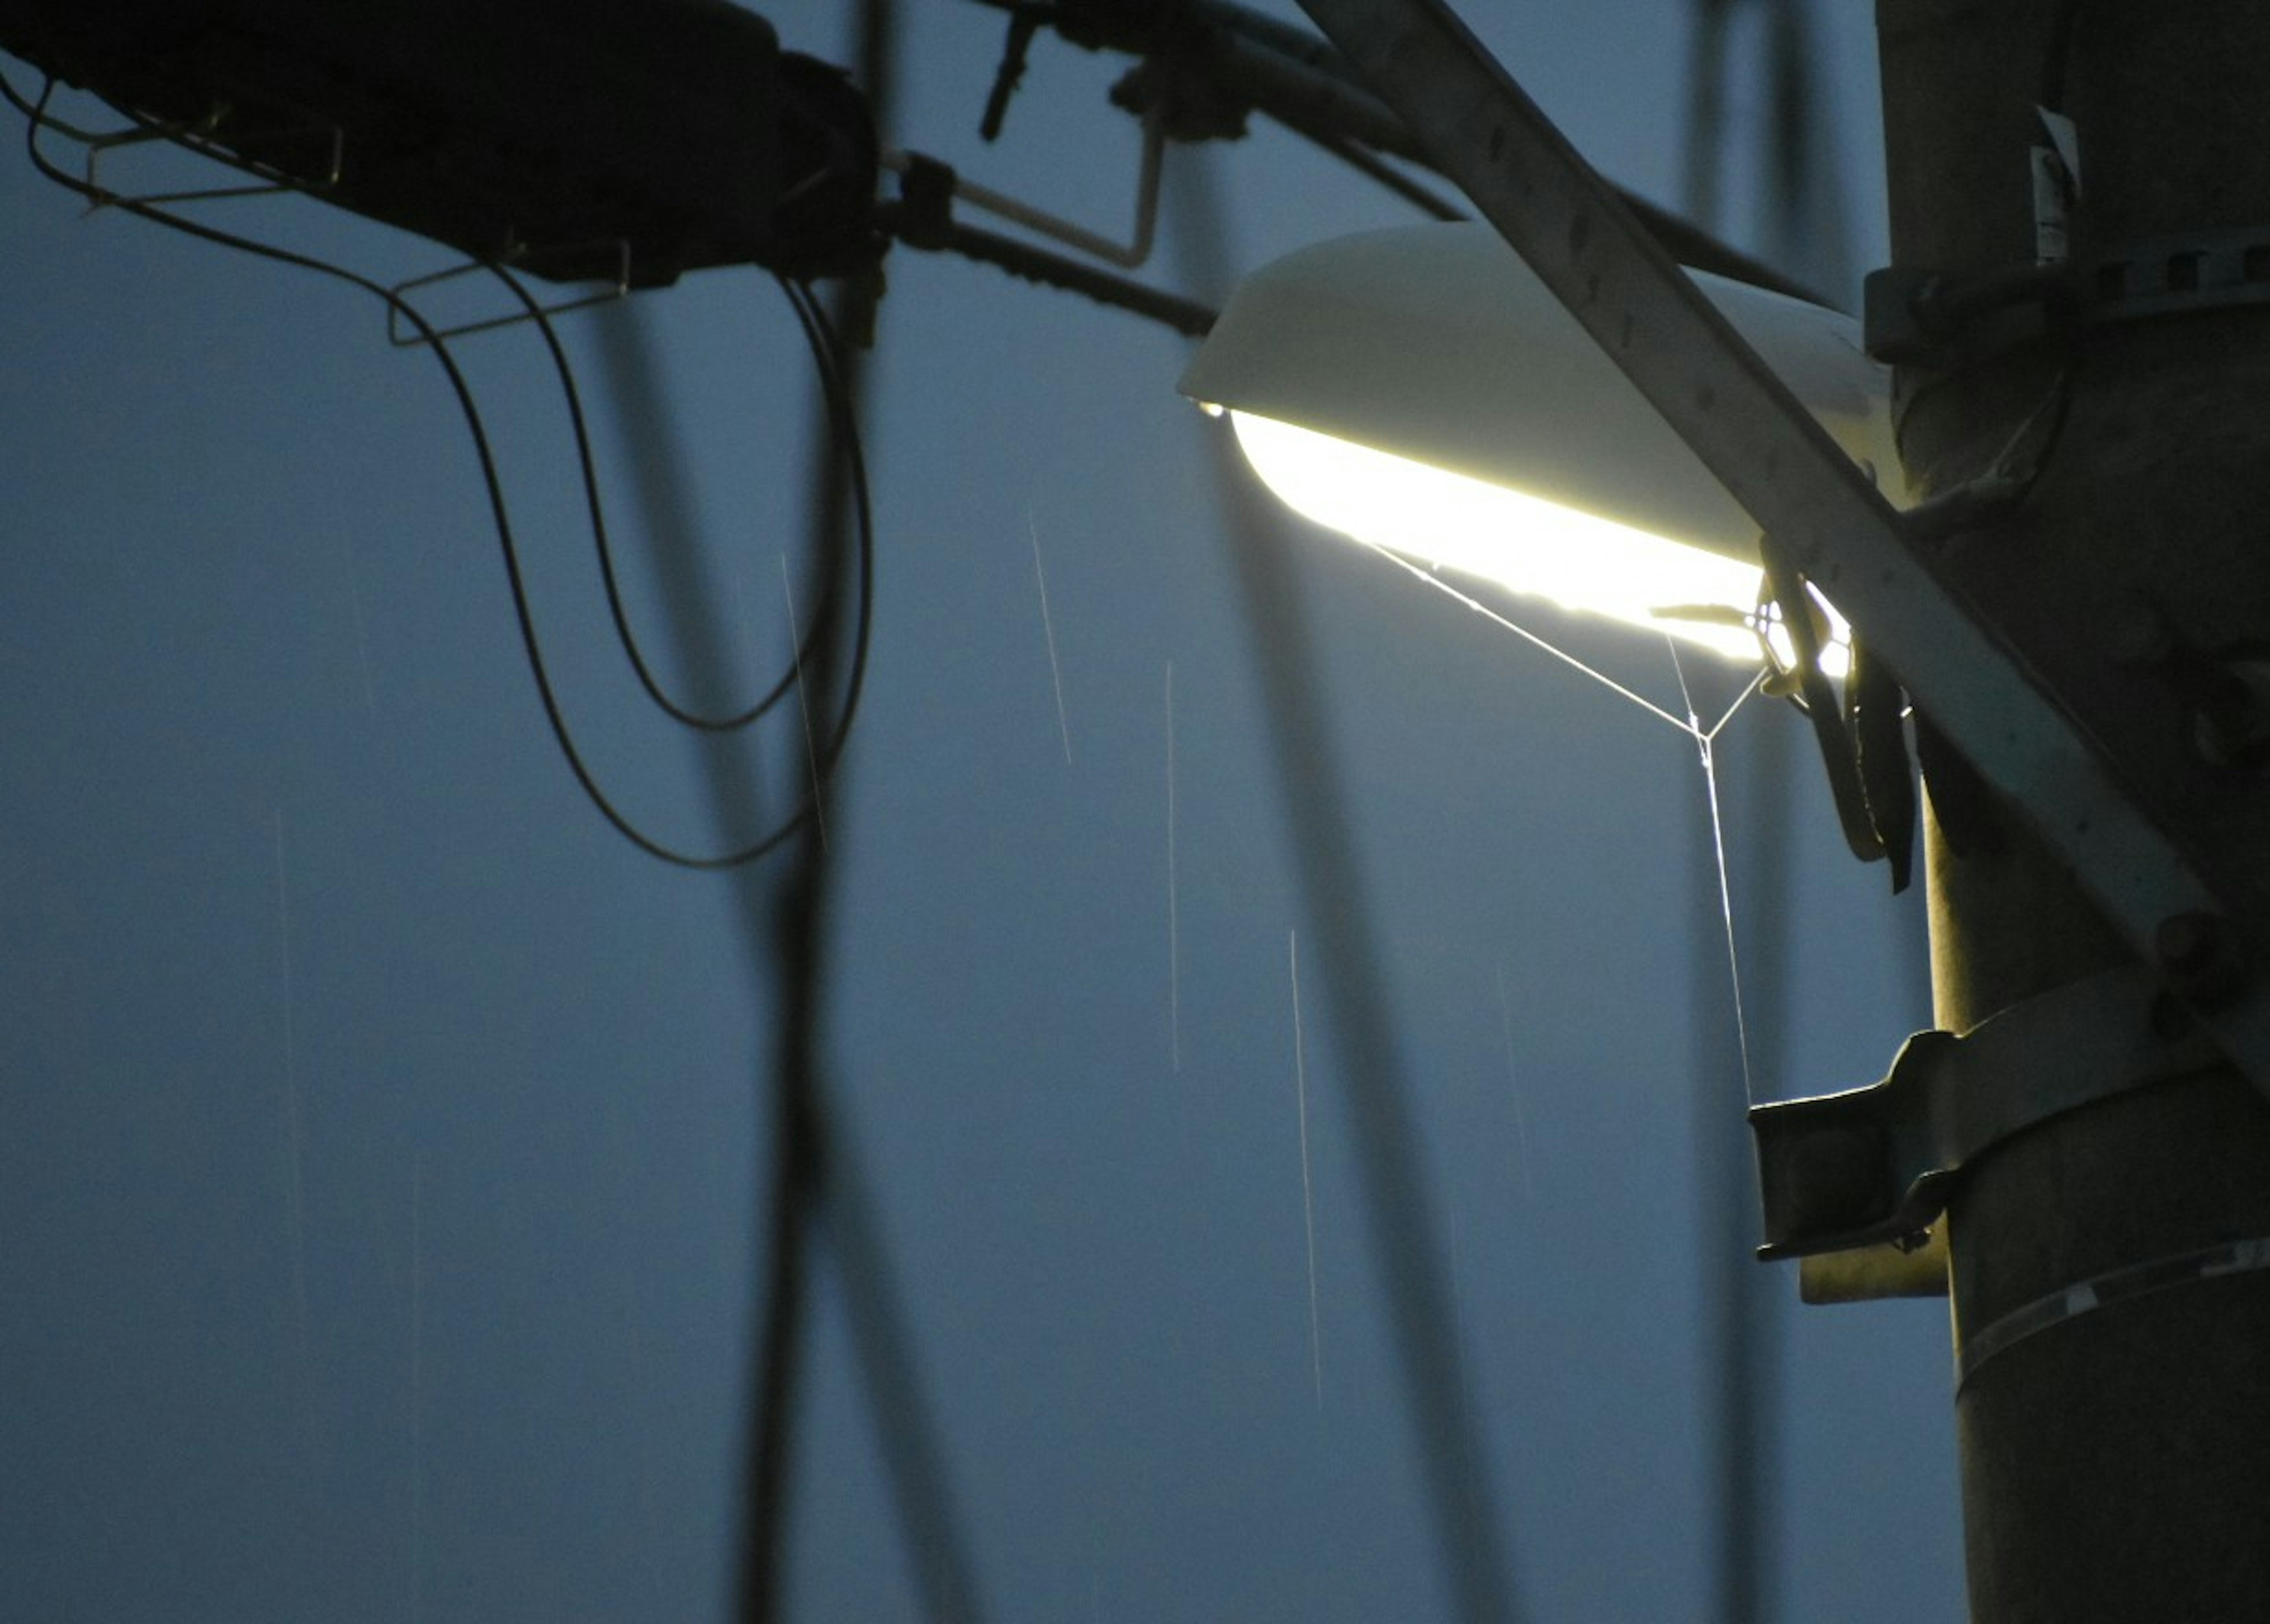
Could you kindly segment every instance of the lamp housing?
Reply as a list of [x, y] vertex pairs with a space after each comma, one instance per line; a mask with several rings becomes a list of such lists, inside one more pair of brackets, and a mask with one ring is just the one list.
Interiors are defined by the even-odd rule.
[[[1284, 501], [1326, 526], [1428, 564], [1494, 579], [1512, 590], [1674, 635], [1735, 657], [1756, 657], [1761, 575], [1756, 526], [1516, 254], [1485, 224], [1444, 224], [1364, 234], [1300, 250], [1246, 278], [1180, 381], [1181, 392], [1230, 415], [1249, 462]], [[1889, 371], [1864, 354], [1858, 325], [1836, 311], [1705, 273], [1688, 274], [1847, 452], [1904, 505], [1889, 416]]]

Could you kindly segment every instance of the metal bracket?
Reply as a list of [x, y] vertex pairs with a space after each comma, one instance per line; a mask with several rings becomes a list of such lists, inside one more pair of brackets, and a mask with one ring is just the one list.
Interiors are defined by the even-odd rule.
[[[233, 123], [234, 111], [226, 102], [216, 102], [194, 121], [139, 121], [109, 130], [84, 130], [47, 113], [45, 96], [36, 110], [33, 138], [43, 129], [80, 146], [84, 151], [82, 185], [94, 208], [197, 203], [297, 193], [320, 197], [337, 185], [344, 169], [345, 133], [336, 122], [311, 117], [306, 122], [271, 128]], [[105, 184], [100, 167], [107, 153], [167, 143], [209, 161], [254, 177], [250, 184], [133, 193], [116, 192]], [[301, 140], [321, 141], [329, 157], [304, 175], [245, 154], [236, 147], [269, 148]]]
[[2196, 233], [2114, 244], [2090, 256], [2082, 296], [2082, 320], [2094, 323], [2270, 300], [2270, 226]]
[[2220, 1062], [2213, 1042], [2189, 1023], [2143, 968], [2125, 968], [2088, 977], [2004, 1010], [1965, 1035], [1930, 1030], [1910, 1037], [1882, 1081], [1846, 1093], [1762, 1105], [1748, 1113], [1759, 1161], [1764, 1239], [1757, 1256], [1768, 1261], [1920, 1238], [1946, 1206], [1951, 1183], [1967, 1165], [2012, 1136], [2080, 1106], [2200, 1072]]
[[888, 150], [880, 156], [880, 167], [907, 178], [918, 174], [933, 186], [942, 178], [947, 196], [1121, 269], [1138, 269], [1148, 261], [1154, 244], [1167, 131], [1164, 111], [1154, 104], [1143, 116], [1141, 153], [1131, 242], [1123, 244], [1039, 208], [961, 177], [952, 168], [919, 154]]
[[2015, 804], [2135, 950], [2149, 960], [2166, 922], [2197, 919], [2225, 942], [2236, 974], [2208, 989], [2170, 973], [2169, 983], [2259, 1090], [2270, 1094], [2270, 799], [2170, 742], [2168, 702], [2101, 658], [2114, 629], [2091, 582], [2059, 577], [2046, 560], [2013, 559], [2007, 567], [2011, 600], [2049, 608], [2019, 626], [1991, 619], [1956, 582], [1948, 561], [1908, 525], [1635, 219], [1617, 197], [1440, 0], [1301, 0], [1302, 6], [1694, 453], [1901, 675], [1917, 705], [1987, 782]]
[[[397, 283], [389, 292], [387, 321], [389, 341], [397, 348], [412, 347], [512, 326], [627, 298], [633, 289], [632, 248], [628, 240], [618, 239], [605, 242], [568, 245], [551, 250], [520, 248], [497, 262], [471, 261]], [[533, 310], [520, 310], [499, 316], [474, 319], [425, 331], [404, 331], [402, 325], [403, 306], [407, 294], [500, 265], [505, 269], [525, 269], [550, 254], [582, 256], [601, 248], [612, 249], [617, 263], [616, 273], [595, 292], [544, 303]]]
[[[329, 155], [306, 177], [241, 154], [217, 140], [226, 110], [218, 108], [205, 119], [192, 124], [154, 124], [99, 137], [87, 142], [84, 177], [87, 189], [101, 204], [125, 203], [152, 205], [214, 201], [299, 193], [321, 197], [337, 184], [344, 170], [345, 137], [343, 128], [330, 121], [313, 120], [305, 124], [271, 130], [231, 130], [231, 139], [241, 146], [319, 140]], [[106, 152], [162, 140], [255, 178], [252, 183], [122, 196], [111, 193], [101, 182], [98, 164]]]
[[1941, 371], [1958, 370], [2017, 344], [2041, 338], [2059, 323], [2091, 326], [2270, 301], [2270, 227], [2223, 229], [2130, 241], [2101, 247], [2074, 263], [2012, 265], [1962, 276], [1896, 265], [1869, 273], [1864, 283], [1864, 349], [1878, 361]]

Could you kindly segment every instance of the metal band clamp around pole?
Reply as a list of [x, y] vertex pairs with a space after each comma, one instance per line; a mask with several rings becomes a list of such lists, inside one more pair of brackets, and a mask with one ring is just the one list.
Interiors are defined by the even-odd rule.
[[1952, 1183], [1964, 1167], [2004, 1140], [2052, 1116], [2125, 1092], [2195, 1074], [2217, 1064], [2217, 1050], [2196, 1028], [2162, 1031], [2170, 1005], [2152, 976], [2139, 968], [2093, 975], [2009, 1007], [1963, 1035], [1932, 1030], [1910, 1037], [1883, 1080], [1847, 1093], [1761, 1105], [1748, 1114], [1758, 1151], [1764, 1235], [1758, 1255], [1767, 1260], [1856, 1249], [1918, 1236], [1943, 1212]]

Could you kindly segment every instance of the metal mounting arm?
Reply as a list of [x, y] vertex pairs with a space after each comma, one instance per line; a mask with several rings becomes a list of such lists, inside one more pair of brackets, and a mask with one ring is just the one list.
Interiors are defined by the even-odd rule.
[[[2063, 612], [2033, 617], [2025, 634], [1992, 624], [1955, 589], [1938, 560], [1630, 215], [1629, 211], [1440, 0], [1301, 0], [1306, 11], [1715, 476], [1867, 636], [1924, 710], [1986, 780], [2019, 806], [2112, 922], [2208, 1027], [2223, 1051], [2260, 1089], [2270, 1094], [2270, 795], [2170, 743], [2184, 731], [2172, 700], [2103, 660], [2120, 606], [2027, 559], [2021, 592]], [[2197, 978], [2165, 953], [2171, 921], [2187, 943], [2210, 938], [2218, 973]]]
[[2009, 1008], [1964, 1035], [1930, 1030], [1908, 1039], [1885, 1079], [1863, 1089], [1756, 1107], [1748, 1116], [1757, 1144], [1765, 1236], [1758, 1256], [1768, 1260], [1911, 1241], [1943, 1212], [1951, 1183], [1965, 1166], [2003, 1140], [2055, 1116], [2127, 1090], [2176, 1079], [2214, 1065], [2217, 1051], [2196, 1029], [2164, 1034], [2165, 999], [2150, 975], [2137, 968], [2089, 977]]

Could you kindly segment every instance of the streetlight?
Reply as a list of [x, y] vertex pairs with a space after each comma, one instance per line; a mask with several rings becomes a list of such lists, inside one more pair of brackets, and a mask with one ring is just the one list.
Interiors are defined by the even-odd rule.
[[[1578, 611], [1598, 613], [1739, 659], [1755, 660], [1762, 578], [1756, 526], [1535, 276], [1487, 225], [1431, 225], [1368, 234], [1302, 249], [1246, 278], [1180, 382], [1181, 392], [1229, 414], [1248, 461], [1280, 499], [1311, 519], [1374, 545]], [[1780, 294], [1696, 271], [1694, 279], [1854, 460], [1872, 471], [1896, 504], [1906, 501], [1889, 422], [1889, 372], [1864, 355], [1857, 325], [1841, 314]], [[1841, 675], [1846, 629], [1832, 611], [1823, 666]]]

